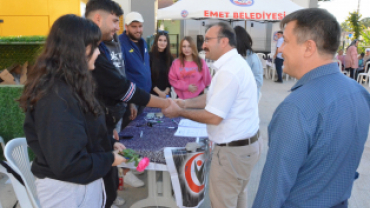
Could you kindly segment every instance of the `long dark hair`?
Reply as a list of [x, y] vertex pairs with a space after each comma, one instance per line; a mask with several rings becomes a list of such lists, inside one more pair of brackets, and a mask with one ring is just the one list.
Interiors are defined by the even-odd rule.
[[180, 44], [180, 48], [179, 59], [182, 66], [184, 66], [185, 55], [182, 50], [183, 44], [185, 40], [189, 42], [190, 46], [192, 49], [192, 57], [193, 61], [197, 64], [198, 67], [198, 71], [201, 72], [202, 70], [202, 62], [200, 57], [199, 57], [197, 48], [193, 40], [190, 36], [186, 36], [181, 40]]
[[[78, 101], [83, 112], [92, 112], [96, 117], [101, 111], [99, 104], [94, 95], [95, 85], [91, 73], [88, 69], [88, 59], [90, 59], [101, 38], [101, 33], [99, 27], [91, 21], [72, 14], [68, 14], [61, 17], [54, 23], [47, 38], [43, 51], [32, 68], [28, 73], [28, 79], [22, 95], [19, 100], [20, 106], [24, 111], [33, 110], [33, 106], [46, 94], [52, 89], [56, 80], [63, 80], [72, 90], [74, 96]], [[90, 54], [86, 55], [86, 46], [91, 46]]]
[[247, 56], [247, 50], [250, 50], [253, 54], [252, 46], [253, 42], [250, 35], [247, 32], [244, 28], [240, 26], [236, 26], [234, 29], [236, 36], [237, 41], [237, 45], [236, 47], [239, 54], [245, 57]]
[[[151, 49], [151, 52], [154, 58], [159, 58], [158, 41], [160, 36], [165, 36], [167, 41], [167, 45], [163, 52], [164, 52], [165, 56], [166, 70], [166, 74], [170, 73], [169, 72], [169, 68], [171, 67], [172, 61], [172, 57], [170, 49], [170, 42], [168, 34], [164, 32], [159, 32], [155, 37], [155, 39], [153, 45]], [[155, 68], [156, 67], [151, 67], [152, 76], [155, 78], [157, 78], [159, 74], [159, 69]]]

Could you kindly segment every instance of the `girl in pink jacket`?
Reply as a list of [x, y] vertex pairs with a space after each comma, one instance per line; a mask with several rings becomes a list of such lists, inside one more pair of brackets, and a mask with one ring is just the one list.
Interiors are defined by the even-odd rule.
[[350, 45], [347, 49], [347, 51], [345, 57], [345, 70], [349, 71], [350, 73], [350, 77], [355, 79], [354, 74], [355, 71], [358, 67], [358, 56], [357, 49], [358, 41], [356, 38]]
[[210, 85], [211, 81], [211, 77], [210, 72], [207, 66], [205, 61], [198, 56], [198, 52], [195, 44], [191, 37], [187, 36], [180, 42], [180, 51], [179, 58], [173, 61], [172, 65], [169, 72], [169, 81], [171, 85], [180, 99], [187, 99], [196, 97], [204, 92], [205, 88]]

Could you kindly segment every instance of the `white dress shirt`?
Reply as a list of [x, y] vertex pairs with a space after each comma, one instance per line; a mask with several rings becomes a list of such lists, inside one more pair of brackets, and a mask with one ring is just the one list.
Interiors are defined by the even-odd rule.
[[209, 137], [209, 139], [219, 144], [248, 138], [254, 136], [257, 132], [259, 128], [258, 106], [257, 97], [257, 89], [253, 74], [247, 62], [238, 54], [236, 49], [232, 49], [220, 57], [213, 65], [216, 71], [216, 73], [212, 80], [211, 84], [207, 93], [207, 97], [205, 110], [224, 119], [222, 121], [219, 125], [213, 125], [207, 124], [207, 130]]

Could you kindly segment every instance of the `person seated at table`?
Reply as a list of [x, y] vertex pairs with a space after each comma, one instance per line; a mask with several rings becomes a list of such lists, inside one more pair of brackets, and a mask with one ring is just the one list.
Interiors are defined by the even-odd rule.
[[94, 63], [99, 54], [98, 46], [101, 36], [100, 28], [90, 21], [72, 14], [59, 17], [53, 25], [46, 41], [43, 51], [28, 75], [28, 80], [25, 86], [24, 91], [19, 101], [21, 107], [26, 113], [24, 129], [28, 145], [36, 155], [31, 170], [36, 178], [35, 183], [38, 197], [42, 208], [87, 207], [105, 207], [105, 195], [103, 178], [113, 167], [127, 161], [115, 151], [106, 152], [102, 144], [108, 137], [103, 110], [94, 95], [95, 84], [89, 71], [95, 69]]
[[257, 86], [257, 100], [259, 99], [260, 95], [260, 89], [263, 83], [263, 69], [262, 64], [258, 56], [253, 52], [252, 47], [253, 42], [250, 36], [244, 28], [240, 26], [236, 26], [234, 29], [236, 35], [237, 43], [238, 43], [236, 48], [237, 48], [238, 53], [246, 60], [254, 76]]
[[358, 57], [358, 67], [356, 71], [355, 81], [356, 79], [357, 81], [357, 77], [359, 73], [363, 73], [364, 71], [364, 55], [366, 54], [362, 52]]
[[343, 53], [343, 49], [340, 49], [338, 52], [338, 56], [337, 54], [336, 59], [341, 61], [342, 65], [341, 67], [340, 65], [340, 69], [343, 71], [344, 68], [345, 56]]
[[151, 50], [150, 55], [150, 63], [152, 83], [152, 88], [151, 93], [157, 95], [162, 98], [166, 98], [166, 96], [170, 94], [171, 86], [168, 79], [169, 69], [171, 66], [173, 59], [170, 50], [169, 35], [165, 32], [159, 32], [155, 37], [154, 43]]
[[205, 61], [199, 57], [197, 49], [195, 44], [192, 38], [187, 35], [180, 43], [180, 51], [179, 58], [173, 61], [169, 74], [169, 81], [171, 85], [174, 89], [179, 98], [184, 99], [194, 98], [203, 93], [205, 88], [209, 86], [211, 82], [211, 77], [210, 72]]

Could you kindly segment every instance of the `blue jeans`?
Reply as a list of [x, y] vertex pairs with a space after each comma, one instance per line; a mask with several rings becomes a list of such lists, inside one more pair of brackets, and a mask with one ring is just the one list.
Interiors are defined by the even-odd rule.
[[278, 80], [281, 81], [282, 81], [282, 68], [284, 60], [285, 59], [276, 58], [275, 61], [275, 65], [278, 77]]

